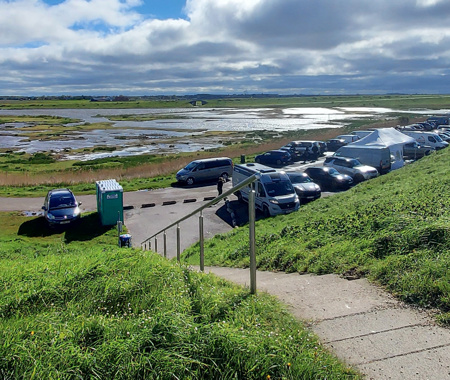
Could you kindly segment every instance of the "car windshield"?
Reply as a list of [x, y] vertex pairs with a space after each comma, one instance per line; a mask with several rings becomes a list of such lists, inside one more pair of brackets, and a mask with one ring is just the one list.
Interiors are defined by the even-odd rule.
[[307, 183], [312, 182], [311, 178], [305, 175], [297, 174], [292, 174], [294, 175], [289, 174], [289, 177], [292, 183]]
[[266, 189], [269, 196], [280, 196], [292, 194], [294, 193], [294, 190], [291, 182], [286, 180], [282, 180], [282, 181], [273, 182], [265, 184]]
[[333, 176], [337, 176], [341, 174], [335, 169], [330, 167], [328, 171], [329, 174]]
[[74, 197], [70, 195], [62, 195], [60, 196], [55, 196], [51, 197], [49, 205], [50, 209], [62, 208], [69, 207], [75, 207], [76, 205]]
[[184, 169], [190, 171], [196, 167], [198, 163], [196, 162], [192, 162], [188, 164]]
[[353, 159], [349, 161], [350, 165], [350, 167], [362, 166], [361, 162], [360, 161], [356, 159]]

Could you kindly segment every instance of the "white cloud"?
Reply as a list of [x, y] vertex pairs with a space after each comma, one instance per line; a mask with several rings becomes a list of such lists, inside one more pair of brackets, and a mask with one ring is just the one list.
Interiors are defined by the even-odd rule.
[[[183, 93], [224, 91], [235, 92], [245, 91], [293, 93], [331, 91], [363, 92], [390, 91], [436, 92], [443, 91], [442, 76], [449, 75], [450, 45], [450, 31], [441, 15], [450, 13], [450, 1], [417, 0], [415, 4], [408, 0], [348, 0], [344, 2], [331, 0], [188, 0], [185, 8], [187, 19], [146, 19], [134, 10], [141, 2], [137, 0], [67, 0], [51, 7], [39, 0], [0, 0], [0, 61], [3, 71], [0, 81], [0, 94], [54, 93], [64, 87], [64, 93], [122, 89], [119, 93], [146, 93], [179, 91]], [[429, 78], [430, 87], [425, 80], [417, 81], [418, 77]]]

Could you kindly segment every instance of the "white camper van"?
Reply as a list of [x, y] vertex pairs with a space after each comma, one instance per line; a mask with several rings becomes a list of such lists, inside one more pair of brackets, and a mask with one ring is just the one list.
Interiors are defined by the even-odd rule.
[[[299, 199], [289, 178], [285, 172], [278, 170], [256, 163], [246, 163], [248, 164], [234, 165], [232, 179], [232, 183], [233, 187], [237, 185], [252, 175], [257, 174], [260, 178], [254, 182], [255, 196], [255, 208], [261, 211], [266, 216], [270, 216], [289, 213], [298, 210], [300, 206]], [[249, 193], [252, 184], [243, 188], [235, 193], [239, 200], [248, 202]]]
[[437, 150], [445, 148], [449, 145], [447, 142], [443, 141], [441, 137], [437, 134], [432, 132], [416, 131], [411, 131], [405, 130], [401, 132], [415, 139], [420, 145], [424, 145], [429, 146]]

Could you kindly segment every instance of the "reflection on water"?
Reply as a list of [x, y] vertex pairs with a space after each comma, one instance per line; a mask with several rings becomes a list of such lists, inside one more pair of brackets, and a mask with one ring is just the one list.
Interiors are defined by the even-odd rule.
[[[259, 130], [266, 130], [277, 132], [326, 128], [340, 128], [348, 124], [350, 119], [373, 118], [374, 116], [396, 111], [384, 108], [344, 107], [346, 108], [297, 108], [275, 109], [270, 108], [248, 109], [235, 109], [231, 108], [217, 109], [178, 108], [174, 109], [51, 109], [29, 110], [0, 110], [0, 115], [29, 115], [33, 116], [44, 115], [65, 117], [83, 120], [83, 123], [111, 122], [108, 117], [116, 115], [170, 115], [176, 118], [145, 121], [112, 121], [114, 129], [82, 131], [62, 137], [58, 140], [47, 141], [43, 140], [28, 140], [26, 132], [16, 130], [24, 124], [18, 123], [0, 124], [0, 148], [19, 149], [26, 152], [49, 151], [57, 151], [107, 146], [119, 147], [113, 152], [107, 152], [66, 156], [67, 158], [88, 159], [114, 155], [121, 156], [149, 153], [187, 152], [213, 148], [221, 146], [223, 137], [211, 138], [204, 138], [201, 131], [226, 131], [245, 132]], [[426, 114], [425, 110], [412, 112]], [[174, 143], [166, 143], [169, 138]]]

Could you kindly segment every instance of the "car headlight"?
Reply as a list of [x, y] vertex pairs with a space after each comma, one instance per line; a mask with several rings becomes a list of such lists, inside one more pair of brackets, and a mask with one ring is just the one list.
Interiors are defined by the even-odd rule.
[[269, 202], [273, 204], [277, 204], [278, 205], [279, 204], [278, 200], [274, 199], [270, 199]]
[[74, 209], [73, 216], [75, 217], [79, 215], [80, 214], [80, 210], [79, 207], [77, 207]]
[[47, 218], [52, 220], [56, 218], [55, 217], [53, 214], [49, 213], [47, 213]]
[[317, 191], [321, 191], [320, 187], [317, 185], [315, 185], [315, 190]]

